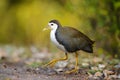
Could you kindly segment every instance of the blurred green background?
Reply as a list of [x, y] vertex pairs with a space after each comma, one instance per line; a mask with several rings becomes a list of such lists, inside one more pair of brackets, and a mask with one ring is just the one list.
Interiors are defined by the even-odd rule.
[[24, 46], [28, 46], [33, 45], [40, 48], [40, 49], [45, 48], [52, 49], [52, 46], [49, 37], [49, 32], [51, 31], [44, 31], [43, 33], [42, 29], [47, 26], [48, 22], [53, 19], [55, 19], [59, 20], [61, 24], [65, 26], [65, 25], [74, 27], [76, 28], [90, 37], [91, 39], [96, 41], [95, 45], [94, 46], [94, 51], [96, 55], [99, 54], [105, 54], [110, 55], [114, 57], [120, 58], [120, 1], [118, 0], [0, 0], [0, 44], [2, 45], [6, 45], [11, 44], [9, 45]]

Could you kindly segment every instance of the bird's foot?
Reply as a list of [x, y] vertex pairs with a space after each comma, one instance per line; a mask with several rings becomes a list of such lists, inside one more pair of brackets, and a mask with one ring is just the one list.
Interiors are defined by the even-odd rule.
[[67, 71], [64, 73], [69, 74], [78, 72], [78, 67], [75, 67], [74, 69], [70, 71]]
[[53, 67], [57, 61], [58, 60], [54, 59], [53, 60], [48, 63], [49, 64], [44, 65], [44, 67], [47, 67], [49, 65], [51, 67]]

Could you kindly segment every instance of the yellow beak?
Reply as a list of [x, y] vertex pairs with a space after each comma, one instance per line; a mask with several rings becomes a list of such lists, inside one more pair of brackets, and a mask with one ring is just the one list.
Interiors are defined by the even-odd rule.
[[49, 29], [52, 29], [48, 26], [47, 26], [42, 30], [45, 31]]

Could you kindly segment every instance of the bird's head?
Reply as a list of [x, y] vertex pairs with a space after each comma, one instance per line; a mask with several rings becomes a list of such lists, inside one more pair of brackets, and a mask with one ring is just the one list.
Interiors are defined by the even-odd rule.
[[55, 30], [60, 26], [61, 26], [59, 22], [56, 20], [51, 20], [50, 22], [49, 20], [48, 26], [42, 30], [49, 30], [47, 29]]

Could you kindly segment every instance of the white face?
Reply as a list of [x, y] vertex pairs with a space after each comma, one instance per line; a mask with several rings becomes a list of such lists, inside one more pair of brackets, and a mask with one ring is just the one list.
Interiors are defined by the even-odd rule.
[[56, 30], [58, 26], [57, 24], [50, 22], [52, 23], [48, 23], [48, 25], [51, 29], [52, 30]]

